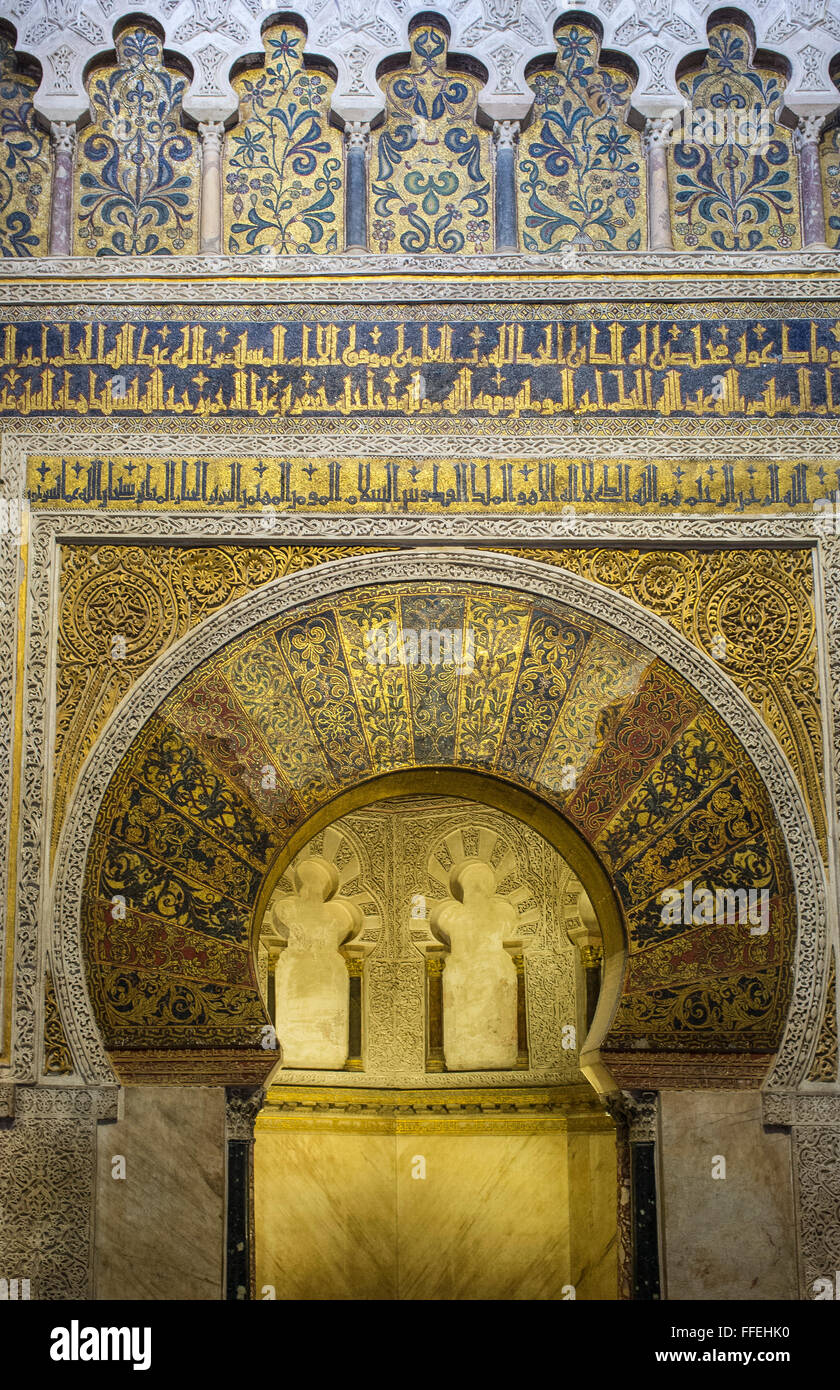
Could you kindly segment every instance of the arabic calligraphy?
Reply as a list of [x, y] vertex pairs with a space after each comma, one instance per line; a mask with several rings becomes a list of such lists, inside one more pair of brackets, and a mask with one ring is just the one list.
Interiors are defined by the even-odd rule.
[[255, 416], [542, 416], [595, 413], [665, 416], [821, 416], [840, 414], [840, 322], [803, 320], [666, 325], [644, 321], [597, 323], [430, 323], [409, 321], [383, 324], [304, 323], [240, 324], [27, 323], [6, 325], [0, 363], [0, 414]]
[[536, 462], [454, 460], [421, 462], [410, 458], [368, 459], [145, 457], [132, 456], [86, 457], [47, 456], [30, 459], [27, 484], [29, 500], [36, 505], [87, 508], [218, 509], [255, 510], [269, 535], [280, 513], [351, 510], [411, 512], [430, 510], [524, 512], [560, 515], [573, 533], [577, 512], [682, 509], [738, 511], [813, 508], [815, 498], [840, 489], [840, 468], [804, 463], [701, 462], [589, 461], [562, 459]]

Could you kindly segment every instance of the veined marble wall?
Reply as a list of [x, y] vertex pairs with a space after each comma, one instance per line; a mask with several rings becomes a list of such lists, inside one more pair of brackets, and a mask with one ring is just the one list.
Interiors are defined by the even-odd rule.
[[760, 1093], [715, 1091], [707, 1093], [668, 1091], [661, 1094], [661, 1189], [664, 1275], [668, 1299], [788, 1300], [798, 1298], [797, 1264], [790, 1134], [764, 1130]]
[[115, 1123], [98, 1126], [93, 1275], [93, 1296], [100, 1300], [210, 1300], [224, 1297], [225, 1201], [225, 1094], [223, 1088], [199, 1087], [138, 1086], [123, 1089], [121, 1112]]
[[501, 1109], [486, 1106], [487, 1092], [450, 1092], [445, 1106], [416, 1091], [397, 1099], [392, 1093], [356, 1091], [319, 1108], [316, 1091], [307, 1091], [307, 1106], [295, 1107], [296, 1089], [275, 1086], [257, 1122], [255, 1158], [256, 1296], [283, 1299], [608, 1299], [617, 1297], [616, 1177], [615, 1135], [610, 1121], [577, 1086], [554, 1092], [505, 1091]]

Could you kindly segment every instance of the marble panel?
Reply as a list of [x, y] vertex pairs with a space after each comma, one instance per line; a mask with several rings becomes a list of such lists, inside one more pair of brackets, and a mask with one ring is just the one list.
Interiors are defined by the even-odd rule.
[[358, 1300], [393, 1299], [396, 1295], [396, 1191], [393, 1137], [384, 1135], [257, 1131], [255, 1146], [256, 1293], [261, 1298], [266, 1285], [272, 1286], [277, 1300]]
[[[661, 1097], [660, 1205], [664, 1252], [664, 1295], [670, 1300], [788, 1300], [798, 1298], [790, 1138], [786, 1132], [767, 1132], [761, 1124], [761, 1098], [758, 1092], [691, 1092], [663, 1091]], [[713, 1177], [714, 1168], [721, 1172], [720, 1158], [725, 1159], [725, 1177]]]
[[570, 1260], [570, 1282], [574, 1287], [577, 1300], [616, 1300], [618, 1292], [617, 1191], [618, 1178], [615, 1134], [610, 1132], [593, 1133], [571, 1131], [568, 1137]]
[[[94, 1269], [96, 1299], [211, 1300], [223, 1297], [223, 1259], [225, 1228], [225, 1099], [222, 1087], [126, 1086], [123, 1098], [123, 1119], [98, 1127], [97, 1182]], [[125, 1179], [112, 1177], [117, 1155], [125, 1159]]]
[[[510, 1300], [559, 1299], [570, 1278], [567, 1154], [567, 1135], [558, 1133], [505, 1136], [404, 1135], [396, 1138], [396, 1161], [399, 1210], [399, 1292], [402, 1299], [469, 1300], [491, 1299]], [[425, 1178], [413, 1178], [418, 1156], [425, 1160]]]

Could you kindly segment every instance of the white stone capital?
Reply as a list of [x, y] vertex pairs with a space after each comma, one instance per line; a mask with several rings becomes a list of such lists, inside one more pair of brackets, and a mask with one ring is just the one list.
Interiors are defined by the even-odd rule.
[[347, 150], [361, 150], [366, 153], [369, 143], [371, 129], [369, 121], [360, 120], [348, 120], [344, 127], [344, 136]]
[[224, 122], [219, 121], [208, 121], [198, 123], [198, 131], [203, 155], [220, 157], [221, 153], [225, 130]]
[[75, 149], [77, 134], [76, 126], [72, 122], [58, 121], [51, 121], [50, 126], [50, 136], [53, 150], [57, 154], [67, 154], [72, 155]]
[[664, 116], [648, 117], [645, 122], [643, 137], [643, 147], [646, 155], [654, 149], [666, 147], [670, 143], [674, 126], [674, 116]]
[[493, 122], [493, 136], [497, 150], [508, 149], [514, 149], [520, 135], [520, 121], [506, 119]]
[[800, 116], [799, 122], [794, 131], [794, 145], [798, 152], [806, 145], [818, 145], [825, 122], [825, 116], [818, 114]]

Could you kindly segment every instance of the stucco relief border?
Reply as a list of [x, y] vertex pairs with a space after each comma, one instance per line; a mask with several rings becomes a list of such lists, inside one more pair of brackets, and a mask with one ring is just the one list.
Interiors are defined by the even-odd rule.
[[[0, 476], [12, 485], [24, 466], [18, 457], [87, 450], [101, 454], [167, 455], [173, 452], [217, 456], [246, 451], [280, 459], [292, 455], [361, 457], [403, 455], [434, 458], [495, 457], [531, 459], [565, 457], [596, 460], [637, 459], [707, 460], [713, 453], [718, 459], [818, 461], [836, 466], [840, 450], [840, 421], [810, 420], [696, 420], [688, 418], [633, 421], [631, 425], [610, 419], [561, 424], [552, 432], [540, 421], [539, 430], [530, 431], [530, 421], [501, 422], [469, 420], [467, 429], [458, 429], [458, 421], [424, 418], [418, 422], [389, 420], [383, 429], [376, 420], [366, 419], [354, 430], [343, 421], [315, 418], [302, 422], [273, 421], [271, 428], [255, 428], [251, 418], [219, 419], [213, 432], [195, 430], [190, 419], [167, 421], [168, 431], [150, 430], [147, 417], [132, 418], [108, 427], [101, 419], [71, 422], [62, 417], [28, 422], [0, 422], [3, 435]], [[811, 536], [819, 534], [812, 523]]]
[[[336, 4], [334, 11], [327, 0], [299, 0], [291, 14], [274, 8], [270, 0], [209, 5], [205, 0], [148, 0], [136, 17], [158, 21], [169, 49], [190, 62], [195, 74], [184, 96], [184, 110], [193, 121], [227, 121], [237, 110], [237, 97], [230, 84], [234, 63], [261, 52], [260, 32], [264, 19], [302, 20], [308, 32], [307, 56], [331, 63], [337, 78], [330, 108], [340, 122], [377, 120], [385, 101], [379, 82], [382, 60], [407, 49], [411, 24], [424, 13], [419, 2]], [[618, 0], [572, 8], [526, 0], [504, 5], [483, 0], [439, 0], [432, 13], [444, 19], [451, 36], [451, 52], [480, 64], [486, 81], [479, 95], [479, 108], [485, 120], [526, 118], [534, 98], [526, 79], [527, 64], [553, 55], [555, 23], [563, 17], [597, 27], [605, 49], [630, 54], [638, 71], [629, 100], [637, 116], [658, 116], [684, 106], [675, 75], [680, 61], [706, 47], [706, 26], [697, 23], [697, 0], [670, 0], [667, 5]], [[40, 62], [44, 76], [33, 100], [43, 119], [77, 121], [90, 109], [83, 78], [86, 67], [111, 49], [115, 27], [111, 0], [86, 15], [81, 0], [68, 10], [34, 0], [17, 0], [12, 12], [18, 22], [17, 49]], [[829, 70], [840, 36], [836, 19], [819, 3], [793, 5], [791, 0], [742, 0], [740, 8], [754, 25], [757, 43], [773, 55], [786, 54], [791, 71], [784, 98], [791, 112], [826, 115], [838, 105]]]
[[778, 262], [763, 260], [738, 264], [721, 252], [718, 259], [701, 262], [694, 256], [650, 257], [648, 264], [618, 254], [611, 260], [580, 257], [571, 273], [567, 267], [536, 264], [529, 258], [499, 258], [499, 264], [480, 258], [462, 258], [468, 263], [457, 269], [439, 262], [369, 257], [349, 258], [345, 274], [332, 257], [322, 271], [313, 266], [311, 257], [304, 267], [274, 266], [270, 275], [265, 264], [248, 276], [232, 257], [217, 265], [209, 256], [176, 266], [149, 267], [149, 257], [126, 268], [109, 261], [80, 262], [33, 259], [24, 274], [8, 260], [0, 260], [0, 304], [129, 303], [307, 303], [434, 302], [446, 301], [507, 302], [580, 302], [618, 299], [648, 302], [724, 301], [744, 299], [829, 300], [840, 298], [840, 253], [805, 253], [793, 263], [781, 255]]
[[[765, 782], [788, 845], [796, 888], [800, 927], [789, 1024], [768, 1085], [787, 1087], [796, 1083], [807, 1068], [819, 1024], [822, 989], [820, 975], [832, 907], [827, 900], [823, 871], [804, 803], [789, 766], [775, 739], [737, 689], [713, 662], [659, 619], [636, 604], [587, 580], [529, 561], [499, 555], [429, 550], [338, 560], [271, 584], [201, 624], [161, 657], [119, 706], [88, 759], [70, 803], [57, 857], [54, 909], [48, 916], [54, 923], [55, 984], [77, 1057], [97, 1080], [109, 1070], [88, 1005], [78, 928], [82, 877], [87, 847], [104, 790], [123, 754], [155, 707], [198, 663], [244, 631], [278, 613], [360, 584], [435, 579], [494, 583], [547, 595], [628, 631], [681, 672], [710, 701], [749, 750]], [[387, 541], [387, 536], [355, 521], [355, 539]], [[35, 530], [51, 533], [51, 544], [60, 530], [60, 518], [39, 518]], [[82, 534], [96, 534], [97, 517], [83, 518]], [[155, 534], [154, 519], [144, 518], [143, 535]], [[227, 532], [216, 517], [215, 536]]]
[[646, 251], [595, 251], [582, 248], [571, 252], [465, 254], [381, 255], [372, 252], [319, 255], [278, 255], [262, 252], [238, 254], [207, 254], [105, 258], [94, 256], [47, 256], [0, 260], [0, 280], [59, 279], [126, 280], [139, 278], [157, 281], [200, 278], [242, 279], [245, 290], [270, 273], [280, 277], [315, 279], [345, 278], [351, 283], [364, 276], [440, 276], [444, 279], [461, 279], [469, 275], [494, 277], [531, 274], [540, 282], [553, 274], [568, 281], [573, 276], [612, 275], [650, 276], [649, 285], [666, 273], [671, 276], [731, 273], [738, 275], [840, 273], [840, 250]]

